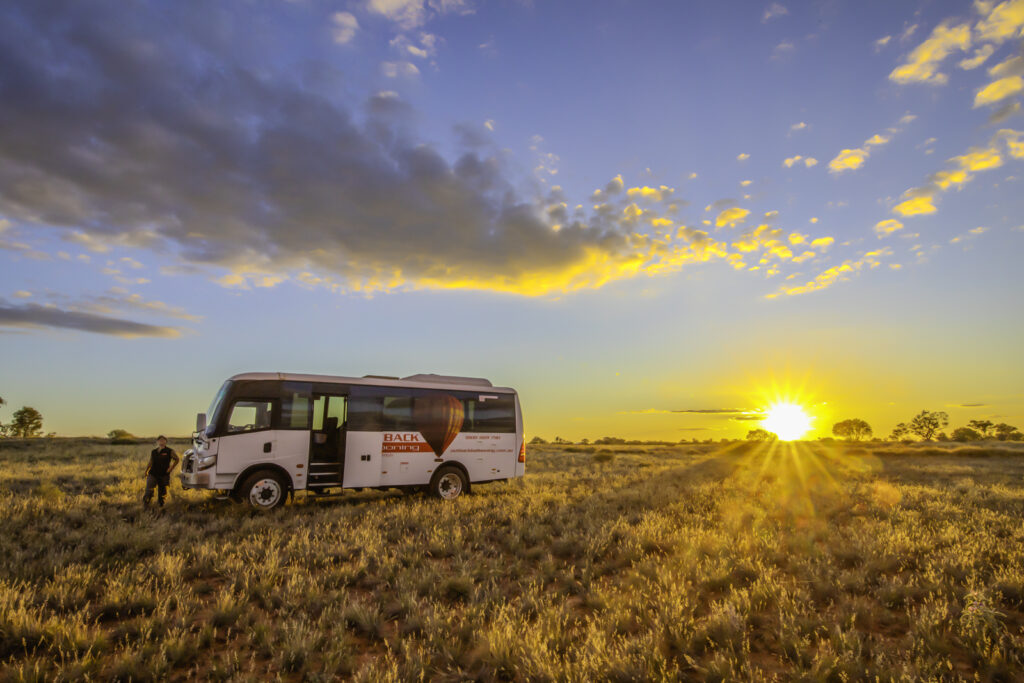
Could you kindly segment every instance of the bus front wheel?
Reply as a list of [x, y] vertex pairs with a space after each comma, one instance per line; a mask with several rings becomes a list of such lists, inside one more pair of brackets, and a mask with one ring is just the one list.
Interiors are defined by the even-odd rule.
[[430, 488], [430, 493], [436, 497], [446, 500], [452, 500], [468, 489], [468, 481], [466, 476], [460, 468], [452, 466], [445, 466], [436, 471], [431, 481]]
[[267, 511], [275, 508], [284, 503], [289, 489], [279, 474], [269, 470], [262, 470], [254, 473], [248, 477], [238, 491], [238, 498], [245, 502], [255, 509]]

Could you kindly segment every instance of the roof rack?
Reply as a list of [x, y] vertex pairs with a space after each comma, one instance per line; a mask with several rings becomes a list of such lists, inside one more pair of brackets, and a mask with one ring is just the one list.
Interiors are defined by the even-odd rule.
[[428, 383], [457, 384], [492, 387], [493, 385], [489, 380], [482, 378], [440, 375], [429, 373], [424, 374], [422, 373], [400, 378], [404, 381], [410, 381]]

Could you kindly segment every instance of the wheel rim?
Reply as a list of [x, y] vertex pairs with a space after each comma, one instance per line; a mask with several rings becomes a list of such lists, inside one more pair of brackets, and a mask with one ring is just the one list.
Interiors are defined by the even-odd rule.
[[251, 487], [249, 495], [249, 501], [254, 507], [263, 508], [269, 508], [275, 506], [284, 494], [280, 483], [276, 480], [272, 478], [265, 478], [259, 480]]
[[460, 495], [462, 488], [462, 478], [454, 472], [450, 472], [443, 475], [438, 482], [438, 492], [440, 496], [445, 499], [453, 499]]

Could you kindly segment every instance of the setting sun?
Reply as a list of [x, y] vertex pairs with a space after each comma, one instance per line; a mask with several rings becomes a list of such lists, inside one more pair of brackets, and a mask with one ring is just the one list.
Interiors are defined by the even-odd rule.
[[792, 403], [778, 403], [771, 406], [767, 411], [766, 417], [761, 423], [763, 428], [777, 435], [780, 440], [797, 440], [809, 431], [812, 425], [812, 419], [807, 413], [802, 406]]

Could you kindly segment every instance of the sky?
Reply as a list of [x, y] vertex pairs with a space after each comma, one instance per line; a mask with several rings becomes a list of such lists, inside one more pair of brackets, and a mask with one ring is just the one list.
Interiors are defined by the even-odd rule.
[[810, 436], [827, 436], [838, 419], [863, 418], [882, 436], [923, 409], [947, 411], [953, 427], [980, 418], [1024, 426], [1024, 365], [1021, 361], [1024, 224], [1024, 2], [692, 2], [411, 0], [293, 1], [12, 0], [0, 8], [0, 353], [0, 422], [24, 404], [42, 412], [45, 431], [63, 435], [187, 433], [225, 378], [243, 371], [405, 375], [423, 372], [485, 377], [520, 391], [527, 436], [680, 440], [742, 438], [773, 401], [798, 401], [816, 420]]

